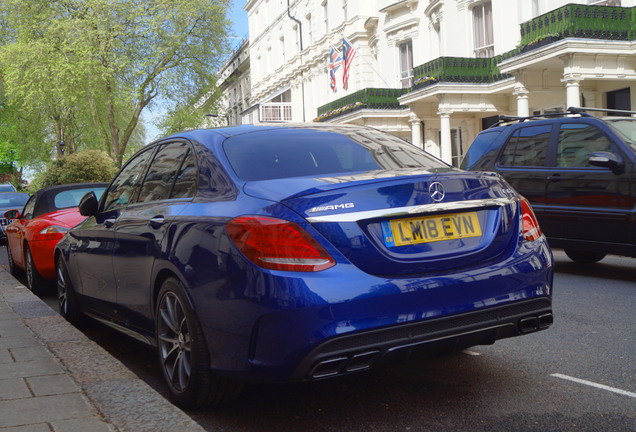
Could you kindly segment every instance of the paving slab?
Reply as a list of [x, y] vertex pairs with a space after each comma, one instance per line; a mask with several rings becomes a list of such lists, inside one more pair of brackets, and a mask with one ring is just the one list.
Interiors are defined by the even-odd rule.
[[202, 432], [202, 428], [184, 412], [169, 402], [112, 356], [61, 317], [4, 270], [0, 270], [0, 432], [121, 432], [125, 431], [154, 432]]

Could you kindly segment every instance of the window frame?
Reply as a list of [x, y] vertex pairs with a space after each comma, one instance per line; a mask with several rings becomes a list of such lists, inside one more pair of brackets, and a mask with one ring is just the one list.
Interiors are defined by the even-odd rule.
[[[490, 0], [479, 3], [473, 6], [471, 10], [472, 16], [473, 38], [473, 52], [476, 58], [487, 58], [494, 57], [494, 25], [492, 13], [493, 13], [492, 3]], [[489, 16], [486, 12], [486, 6], [489, 6]], [[477, 16], [477, 11], [481, 11], [481, 15]]]

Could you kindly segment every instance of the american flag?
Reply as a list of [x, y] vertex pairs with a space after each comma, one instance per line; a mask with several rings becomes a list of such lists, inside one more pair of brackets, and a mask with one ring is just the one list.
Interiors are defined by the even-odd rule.
[[333, 47], [331, 47], [330, 55], [329, 72], [330, 82], [330, 86], [333, 92], [337, 91], [335, 76], [336, 72], [342, 63], [342, 59], [339, 52]]
[[343, 87], [346, 91], [348, 89], [348, 85], [349, 73], [352, 62], [356, 52], [355, 48], [351, 44], [347, 39], [343, 37], [343, 51], [342, 55], [343, 61], [342, 59], [343, 65]]

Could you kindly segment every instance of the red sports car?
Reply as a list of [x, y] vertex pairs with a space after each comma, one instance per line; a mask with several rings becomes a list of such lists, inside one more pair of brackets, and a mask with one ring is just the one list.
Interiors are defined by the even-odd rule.
[[81, 184], [70, 184], [46, 187], [33, 194], [26, 203], [22, 212], [18, 210], [11, 210], [4, 213], [4, 217], [13, 221], [6, 229], [6, 240], [8, 261], [10, 273], [15, 276], [22, 271], [26, 272], [27, 287], [34, 293], [39, 294], [47, 286], [47, 282], [55, 280], [54, 247], [67, 231], [86, 218], [79, 213], [78, 207], [80, 199], [89, 191], [94, 191], [98, 198], [109, 184], [105, 183], [83, 183]]

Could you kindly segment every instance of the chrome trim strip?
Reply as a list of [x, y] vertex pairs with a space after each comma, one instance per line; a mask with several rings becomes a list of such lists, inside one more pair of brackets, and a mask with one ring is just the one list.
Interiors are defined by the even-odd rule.
[[397, 208], [374, 210], [319, 216], [311, 216], [306, 219], [311, 223], [332, 222], [356, 222], [362, 220], [374, 218], [400, 217], [414, 214], [462, 210], [469, 210], [479, 208], [498, 206], [501, 207], [517, 201], [517, 197], [505, 197], [480, 200], [474, 200], [440, 203], [435, 203], [416, 206], [401, 207]]
[[105, 319], [94, 314], [89, 312], [84, 312], [87, 316], [120, 332], [125, 334], [130, 337], [146, 344], [151, 345], [151, 343], [148, 338], [139, 333], [132, 330], [128, 328]]

